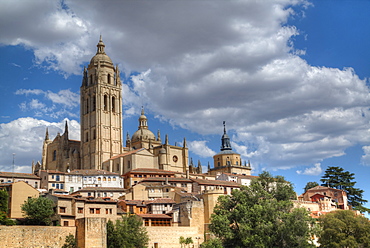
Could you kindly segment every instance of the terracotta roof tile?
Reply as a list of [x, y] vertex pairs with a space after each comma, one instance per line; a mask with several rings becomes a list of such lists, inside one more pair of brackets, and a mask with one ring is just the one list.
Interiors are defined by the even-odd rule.
[[142, 148], [138, 149], [124, 153], [114, 156], [104, 162], [111, 160], [121, 157], [123, 157], [139, 152], [143, 150], [145, 150], [145, 148]]
[[169, 198], [159, 198], [152, 200], [149, 204], [148, 202], [148, 206], [150, 204], [174, 204], [176, 203], [173, 199]]
[[240, 184], [233, 182], [229, 181], [215, 180], [197, 179], [191, 179], [195, 182], [202, 185], [216, 185], [221, 186], [236, 187], [240, 187]]
[[23, 178], [34, 179], [38, 180], [41, 178], [36, 175], [28, 173], [24, 173], [8, 172], [0, 172], [0, 177], [4, 177], [11, 178], [11, 177], [18, 178]]
[[165, 214], [137, 214], [139, 217], [151, 219], [171, 219], [173, 218]]
[[99, 175], [112, 175], [116, 176], [120, 175], [117, 173], [111, 172], [104, 170], [90, 169], [87, 169], [83, 170], [74, 170], [67, 174], [68, 175], [82, 175], [86, 176]]

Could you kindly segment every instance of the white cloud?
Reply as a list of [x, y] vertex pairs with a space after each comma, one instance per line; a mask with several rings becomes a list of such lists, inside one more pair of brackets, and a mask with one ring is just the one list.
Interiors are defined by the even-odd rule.
[[362, 164], [367, 166], [370, 165], [370, 146], [364, 146], [362, 147], [364, 154], [363, 156], [362, 154], [361, 161]]
[[[365, 80], [361, 80], [350, 67], [342, 69], [312, 66], [300, 57], [305, 51], [295, 50], [293, 37], [300, 34], [296, 27], [286, 25], [287, 19], [295, 14], [290, 7], [294, 5], [302, 8], [301, 17], [308, 4], [305, 0], [247, 1], [214, 1], [154, 1], [63, 1], [68, 8], [61, 8], [59, 1], [38, 1], [31, 3], [20, 1], [5, 1], [0, 11], [0, 22], [6, 27], [12, 25], [12, 29], [2, 29], [1, 44], [22, 44], [34, 51], [37, 64], [60, 72], [66, 75], [80, 73], [82, 64], [86, 64], [94, 53], [99, 34], [103, 35], [107, 53], [123, 70], [127, 75], [135, 71], [132, 81], [123, 86], [125, 116], [136, 114], [142, 105], [161, 120], [203, 134], [218, 134], [219, 124], [228, 119], [228, 128], [235, 132], [233, 147], [246, 159], [250, 158], [253, 165], [268, 168], [291, 168], [297, 166], [308, 166], [328, 158], [343, 155], [347, 147], [370, 142], [368, 124], [370, 120], [370, 94]], [[35, 94], [43, 95], [53, 103], [48, 105], [42, 98], [34, 103], [40, 113], [55, 117], [76, 116], [70, 108], [77, 108], [78, 94], [65, 90], [58, 93], [24, 89], [18, 92], [27, 96]], [[214, 152], [205, 141], [194, 141], [192, 152], [201, 151], [211, 157]], [[23, 109], [30, 109], [30, 100], [21, 103]], [[52, 104], [65, 106], [60, 112], [55, 110]], [[50, 109], [42, 108], [42, 103]]]
[[208, 157], [212, 157], [217, 153], [211, 149], [207, 146], [207, 141], [203, 140], [197, 140], [195, 141], [191, 141], [187, 142], [188, 147], [190, 152], [191, 152], [201, 157], [205, 157], [204, 158]]
[[[31, 95], [43, 95], [45, 99], [33, 99], [33, 98], [28, 101], [22, 102], [19, 106], [22, 111], [28, 111], [33, 110], [36, 117], [40, 117], [44, 115], [49, 116], [53, 118], [58, 118], [67, 116], [75, 118], [79, 118], [76, 113], [76, 109], [78, 112], [79, 102], [79, 94], [70, 91], [69, 89], [65, 90], [60, 90], [59, 92], [55, 93], [51, 91], [45, 91], [38, 89], [19, 89], [14, 93], [17, 95], [24, 95], [27, 97]], [[41, 100], [49, 100], [50, 102], [46, 101], [41, 103]]]
[[322, 171], [321, 165], [320, 163], [316, 163], [313, 167], [309, 168], [306, 168], [304, 171], [298, 170], [295, 172], [298, 174], [313, 176], [317, 176], [321, 174], [323, 170]]
[[29, 118], [20, 118], [7, 123], [0, 123], [0, 155], [3, 159], [1, 161], [0, 167], [2, 171], [12, 171], [12, 165], [13, 153], [15, 153], [15, 165], [18, 171], [27, 172], [31, 172], [31, 163], [30, 158], [32, 158], [35, 162], [41, 160], [41, 154], [42, 144], [45, 137], [46, 127], [49, 131], [49, 138], [54, 139], [58, 132], [62, 134], [64, 131], [65, 121], [68, 121], [69, 131], [69, 138], [72, 139], [79, 140], [80, 138], [79, 131], [80, 133], [80, 127], [78, 122], [74, 120], [70, 120], [66, 119], [59, 122], [49, 122], [28, 117]]

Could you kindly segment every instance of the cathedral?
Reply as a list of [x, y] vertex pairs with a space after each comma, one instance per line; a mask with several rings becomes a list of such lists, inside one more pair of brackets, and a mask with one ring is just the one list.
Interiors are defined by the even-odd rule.
[[[182, 173], [191, 173], [202, 174], [202, 169], [199, 161], [198, 167], [194, 166], [192, 160], [189, 165], [189, 156], [185, 137], [182, 146], [170, 145], [166, 134], [163, 142], [159, 130], [156, 136], [149, 130], [147, 117], [143, 108], [138, 121], [138, 130], [131, 136], [127, 132], [125, 148], [123, 144], [122, 108], [122, 84], [118, 67], [113, 64], [110, 58], [105, 52], [105, 45], [100, 37], [97, 47], [97, 52], [92, 58], [88, 66], [84, 68], [82, 83], [80, 90], [80, 141], [68, 139], [68, 123], [65, 124], [65, 130], [62, 135], [58, 133], [54, 140], [50, 140], [47, 129], [43, 144], [42, 153], [42, 160], [32, 167], [34, 173], [39, 170], [55, 170], [66, 172], [78, 169], [101, 169], [117, 173], [121, 175], [138, 168], [147, 168], [164, 170]], [[243, 165], [240, 156], [232, 150], [229, 137], [226, 133], [226, 128], [224, 122], [224, 133], [221, 140], [222, 144], [220, 153], [214, 155], [214, 168], [208, 167], [208, 173], [212, 175], [224, 172], [250, 175], [250, 165]]]

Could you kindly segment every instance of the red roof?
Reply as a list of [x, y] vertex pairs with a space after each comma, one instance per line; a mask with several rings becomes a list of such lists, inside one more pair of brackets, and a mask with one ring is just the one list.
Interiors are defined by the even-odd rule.
[[147, 219], [171, 219], [173, 218], [165, 214], [137, 214], [139, 217]]
[[138, 149], [124, 153], [114, 156], [104, 162], [111, 160], [121, 157], [123, 157], [136, 153], [140, 151], [145, 150], [145, 148], [142, 148]]
[[169, 198], [159, 198], [152, 200], [149, 204], [148, 202], [148, 206], [150, 204], [174, 204], [176, 203], [173, 199]]

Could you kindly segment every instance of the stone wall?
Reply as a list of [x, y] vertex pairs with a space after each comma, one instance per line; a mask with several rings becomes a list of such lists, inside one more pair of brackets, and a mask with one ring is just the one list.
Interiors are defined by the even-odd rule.
[[106, 226], [107, 220], [104, 218], [83, 218], [76, 220], [77, 234], [77, 243], [78, 247], [85, 248], [106, 248], [107, 242], [107, 237]]
[[30, 248], [47, 248], [51, 247], [54, 248], [58, 248], [62, 247], [65, 242], [66, 237], [70, 234], [75, 235], [76, 231], [76, 227], [70, 227], [48, 226], [0, 226], [0, 237], [1, 247], [23, 248], [25, 247]]
[[179, 241], [180, 236], [183, 236], [184, 238], [191, 237], [194, 243], [194, 247], [198, 247], [198, 240], [200, 245], [204, 241], [204, 237], [202, 233], [199, 233], [199, 229], [195, 227], [181, 227], [151, 226], [147, 226], [146, 229], [148, 233], [150, 239], [148, 248], [181, 248]]

